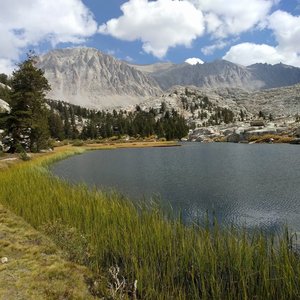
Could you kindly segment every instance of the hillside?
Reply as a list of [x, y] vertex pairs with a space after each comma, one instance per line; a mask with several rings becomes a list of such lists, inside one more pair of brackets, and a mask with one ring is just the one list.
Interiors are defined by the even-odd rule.
[[256, 64], [247, 67], [235, 64], [225, 60], [218, 60], [208, 63], [192, 65], [186, 63], [177, 65], [171, 64], [162, 64], [155, 68], [156, 64], [142, 67], [138, 66], [136, 68], [150, 75], [158, 82], [162, 89], [166, 90], [174, 86], [179, 85], [183, 86], [192, 85], [198, 87], [204, 87], [213, 89], [222, 87], [231, 88], [240, 88], [249, 91], [282, 87], [296, 84], [300, 82], [300, 69], [295, 67], [289, 66], [282, 64], [271, 65], [267, 64]]
[[154, 98], [141, 104], [142, 108], [160, 107], [161, 103], [165, 101], [168, 108], [177, 110], [187, 118], [192, 118], [199, 121], [198, 114], [204, 111], [210, 114], [208, 107], [203, 108], [194, 104], [206, 97], [211, 102], [213, 106], [223, 108], [228, 108], [237, 116], [239, 116], [241, 110], [250, 117], [257, 115], [261, 110], [266, 116], [272, 113], [273, 117], [293, 116], [300, 112], [300, 84], [291, 86], [271, 89], [252, 91], [246, 91], [242, 89], [234, 88], [199, 88], [191, 86], [187, 88], [179, 86], [174, 87], [159, 97]]
[[157, 83], [150, 77], [111, 56], [102, 53], [96, 49], [88, 48], [69, 48], [67, 49], [53, 50], [46, 54], [39, 57], [38, 67], [45, 71], [45, 75], [51, 85], [52, 89], [48, 95], [49, 98], [56, 100], [61, 100], [87, 107], [103, 109], [138, 103], [147, 98], [157, 95], [161, 92]]

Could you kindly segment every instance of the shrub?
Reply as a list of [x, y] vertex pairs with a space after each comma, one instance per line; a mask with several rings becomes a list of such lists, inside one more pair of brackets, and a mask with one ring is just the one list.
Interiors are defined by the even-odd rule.
[[84, 141], [80, 140], [74, 140], [73, 142], [72, 140], [72, 145], [75, 146], [83, 146], [84, 145]]

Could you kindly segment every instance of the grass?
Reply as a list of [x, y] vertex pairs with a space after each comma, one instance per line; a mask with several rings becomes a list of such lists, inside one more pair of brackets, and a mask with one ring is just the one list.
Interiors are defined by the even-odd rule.
[[0, 205], [0, 258], [6, 257], [8, 259], [7, 263], [0, 263], [0, 299], [10, 300], [25, 299], [32, 299], [36, 300], [43, 299], [95, 299], [89, 292], [85, 278], [91, 277], [91, 272], [85, 268], [67, 261], [62, 258], [62, 253], [53, 242], [27, 224], [20, 218], [16, 216]]
[[47, 166], [55, 161], [74, 154], [81, 153], [85, 149], [72, 147], [61, 148], [56, 153], [43, 155], [28, 162], [22, 162], [0, 171], [0, 201], [35, 227], [44, 229], [54, 241], [69, 253], [69, 258], [84, 264], [96, 274], [102, 278], [105, 285], [100, 288], [103, 296], [145, 299], [300, 299], [300, 262], [299, 255], [293, 247], [288, 233], [280, 237], [266, 237], [260, 232], [252, 233], [232, 228], [222, 229], [217, 226], [186, 226], [179, 220], [169, 220], [156, 206], [148, 207], [142, 204], [138, 206], [121, 196], [113, 193], [107, 194], [97, 190], [91, 190], [82, 185], [72, 185], [52, 176], [47, 170]]
[[270, 143], [271, 140], [272, 142], [273, 143], [289, 143], [294, 140], [294, 137], [292, 137], [284, 135], [266, 134], [265, 135], [257, 136], [251, 136], [248, 141], [250, 142], [261, 143]]

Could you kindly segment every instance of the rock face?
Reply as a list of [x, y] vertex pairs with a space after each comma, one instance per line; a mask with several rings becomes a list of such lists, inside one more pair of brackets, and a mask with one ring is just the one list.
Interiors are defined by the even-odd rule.
[[39, 56], [38, 67], [45, 71], [45, 76], [48, 80], [52, 88], [47, 97], [56, 100], [61, 100], [87, 107], [91, 107], [100, 109], [105, 108], [111, 108], [129, 105], [138, 103], [152, 96], [158, 95], [161, 91], [158, 85], [152, 78], [137, 70], [127, 64], [116, 59], [111, 56], [102, 53], [95, 49], [89, 48], [68, 48], [66, 49], [54, 50], [40, 57]]
[[169, 64], [157, 64], [146, 66], [132, 66], [149, 74], [158, 82], [162, 89], [166, 90], [173, 86], [178, 85], [184, 86], [191, 85], [198, 87], [218, 88], [223, 87], [241, 88], [247, 90], [267, 89], [292, 85], [300, 82], [300, 68], [289, 66], [282, 64], [273, 65], [263, 64], [256, 64], [246, 67], [223, 60], [216, 60], [216, 61], [208, 63], [192, 65], [184, 63], [179, 65]]
[[[221, 107], [226, 107], [238, 114], [242, 110], [248, 113], [249, 116], [257, 116], [261, 110], [267, 118], [271, 115], [276, 118], [287, 116], [295, 116], [297, 113], [300, 114], [300, 84], [296, 85], [273, 89], [254, 91], [246, 91], [242, 89], [232, 88], [188, 88], [188, 90], [199, 97], [203, 97], [207, 96], [210, 101]], [[184, 92], [185, 88], [178, 86], [171, 89], [166, 93], [159, 97], [155, 97], [148, 101], [143, 103], [147, 107], [159, 107], [161, 102], [166, 101], [169, 106], [177, 110], [181, 113], [186, 114], [182, 109], [182, 95]], [[188, 102], [191, 102], [193, 97], [186, 97]]]
[[8, 103], [3, 100], [0, 99], [0, 112], [9, 111], [10, 111], [10, 107]]
[[255, 114], [262, 110], [267, 118], [271, 114], [276, 117], [287, 116], [293, 116], [300, 112], [300, 84], [296, 84], [296, 85], [279, 88], [250, 92], [240, 91], [234, 90], [235, 96], [235, 101], [239, 107], [241, 105], [246, 107], [248, 111], [250, 111]]
[[257, 81], [261, 81], [265, 84], [261, 87], [264, 89], [268, 89], [280, 87], [288, 86], [296, 84], [300, 82], [300, 68], [295, 67], [286, 65], [281, 63], [273, 65], [267, 64], [258, 63], [247, 67], [247, 69]]
[[150, 74], [153, 73], [157, 73], [165, 71], [174, 67], [176, 67], [176, 64], [166, 62], [164, 63], [156, 63], [148, 65], [142, 65], [130, 64], [128, 65], [144, 73]]

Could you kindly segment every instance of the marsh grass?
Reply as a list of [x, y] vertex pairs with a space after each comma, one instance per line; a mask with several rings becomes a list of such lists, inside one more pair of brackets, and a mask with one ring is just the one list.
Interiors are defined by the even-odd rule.
[[[294, 248], [287, 232], [280, 237], [266, 237], [260, 232], [252, 233], [232, 228], [222, 229], [216, 224], [212, 226], [185, 225], [179, 220], [168, 220], [157, 206], [137, 205], [116, 193], [103, 193], [97, 190], [92, 190], [83, 185], [72, 185], [51, 175], [47, 168], [49, 164], [70, 155], [83, 152], [83, 150], [74, 149], [38, 158], [32, 161], [21, 163], [0, 172], [0, 201], [35, 227], [58, 222], [63, 226], [74, 229], [84, 236], [85, 249], [89, 249], [87, 259], [81, 259], [91, 270], [109, 280], [109, 271], [112, 266], [120, 267], [120, 275], [129, 286], [135, 285], [137, 280], [136, 298], [147, 299], [300, 299], [300, 259]], [[77, 242], [73, 242], [72, 247], [80, 247], [80, 237]], [[57, 230], [51, 230], [54, 235]], [[63, 239], [68, 243], [68, 238]]]

